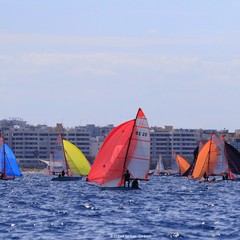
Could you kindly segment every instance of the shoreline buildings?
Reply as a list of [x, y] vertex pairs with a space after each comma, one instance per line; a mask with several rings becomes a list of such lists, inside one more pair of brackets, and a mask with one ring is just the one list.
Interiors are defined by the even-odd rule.
[[[44, 168], [45, 164], [39, 160], [49, 160], [50, 153], [53, 153], [55, 146], [57, 137], [60, 133], [63, 138], [71, 142], [80, 149], [91, 163], [93, 162], [105, 138], [114, 127], [112, 124], [106, 126], [100, 127], [93, 124], [89, 124], [85, 126], [79, 126], [72, 128], [64, 128], [62, 124], [58, 123], [55, 127], [50, 127], [46, 125], [39, 125], [35, 126], [27, 124], [27, 122], [20, 119], [13, 119], [9, 120], [0, 120], [0, 135], [4, 136], [6, 142], [12, 149], [16, 157], [20, 167], [25, 168]], [[229, 133], [228, 130], [223, 130], [219, 131], [212, 129], [202, 130], [204, 129], [175, 129], [171, 126], [159, 127], [155, 126], [150, 128], [151, 146], [151, 164], [150, 168], [154, 168], [158, 160], [160, 153], [166, 165], [168, 165], [171, 161], [171, 159], [174, 152], [186, 158], [191, 163], [193, 159], [193, 152], [198, 145], [199, 141], [205, 141], [209, 139], [210, 135], [214, 132], [225, 137], [224, 139], [240, 151], [240, 130], [237, 130], [233, 133]]]

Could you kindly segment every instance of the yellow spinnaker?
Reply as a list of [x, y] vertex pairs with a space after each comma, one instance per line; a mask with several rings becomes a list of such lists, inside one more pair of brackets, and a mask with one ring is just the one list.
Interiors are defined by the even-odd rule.
[[88, 161], [84, 155], [79, 148], [78, 148], [73, 144], [70, 142], [66, 140], [63, 140], [63, 146], [65, 154], [66, 159], [69, 167], [72, 173], [75, 174], [88, 175], [91, 168], [91, 167]]

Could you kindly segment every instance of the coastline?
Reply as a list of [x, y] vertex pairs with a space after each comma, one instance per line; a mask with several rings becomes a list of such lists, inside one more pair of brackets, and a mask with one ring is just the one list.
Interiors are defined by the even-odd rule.
[[45, 169], [41, 169], [29, 168], [22, 168], [21, 171], [22, 173], [27, 174], [25, 173], [29, 174], [33, 174], [40, 173], [44, 174], [45, 173]]

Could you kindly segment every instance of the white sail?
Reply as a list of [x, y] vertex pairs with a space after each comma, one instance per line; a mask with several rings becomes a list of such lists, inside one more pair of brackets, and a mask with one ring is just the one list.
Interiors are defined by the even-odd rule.
[[215, 134], [213, 134], [212, 137], [213, 142], [216, 144], [218, 152], [218, 159], [217, 163], [215, 167], [215, 174], [221, 174], [228, 171], [228, 166], [225, 151], [225, 144], [223, 139]]
[[129, 150], [127, 156], [126, 165], [131, 174], [134, 178], [143, 179], [148, 179], [149, 168], [150, 164], [150, 131], [147, 119], [141, 110], [140, 109], [136, 118], [136, 122], [134, 128], [131, 140], [130, 141], [130, 145]]
[[137, 178], [140, 180], [148, 180], [148, 176], [150, 163], [150, 132], [147, 120], [144, 114], [141, 109], [139, 109], [136, 118], [132, 120], [125, 122], [121, 124], [111, 131], [105, 140], [96, 158], [88, 175], [88, 182], [94, 182], [99, 183], [100, 186], [109, 187], [120, 187], [124, 185], [124, 181], [123, 177], [124, 173], [128, 170], [130, 174], [131, 178]]
[[162, 156], [163, 155], [159, 154], [159, 160], [158, 161], [155, 169], [153, 175], [157, 176], [158, 175], [159, 175], [165, 171], [163, 163]]
[[178, 174], [179, 173], [179, 169], [176, 158], [176, 153], [174, 153], [172, 157], [171, 164], [171, 173], [174, 174]]

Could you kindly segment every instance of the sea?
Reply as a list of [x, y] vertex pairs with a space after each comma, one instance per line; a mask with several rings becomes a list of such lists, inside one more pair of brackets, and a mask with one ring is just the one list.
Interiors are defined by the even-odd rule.
[[1, 199], [0, 204], [0, 239], [29, 239], [33, 240], [44, 239], [62, 239], [66, 240], [89, 239], [194, 239], [240, 239], [240, 199], [239, 194], [240, 182], [234, 181], [223, 181], [212, 183], [201, 183], [195, 180], [177, 176], [151, 176], [149, 181], [139, 183], [141, 189], [137, 190], [121, 189], [106, 189], [91, 185], [84, 180], [67, 182], [51, 181], [51, 177], [43, 174], [26, 174], [14, 180], [0, 182]]

